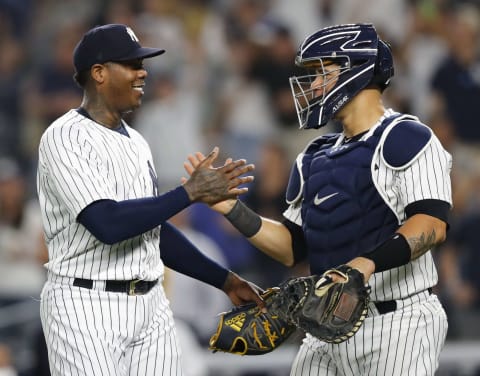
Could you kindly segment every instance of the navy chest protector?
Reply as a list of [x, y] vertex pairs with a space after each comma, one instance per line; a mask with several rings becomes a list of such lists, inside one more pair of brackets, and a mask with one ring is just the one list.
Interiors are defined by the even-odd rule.
[[301, 169], [297, 171], [297, 189], [287, 191], [287, 199], [290, 203], [303, 197], [302, 206], [302, 224], [307, 245], [311, 272], [319, 274], [332, 267], [342, 264], [363, 253], [372, 249], [392, 235], [399, 226], [398, 219], [377, 191], [372, 178], [372, 170], [378, 169], [378, 166], [372, 166], [372, 159], [384, 130], [391, 122], [386, 120], [365, 140], [334, 147], [339, 135], [323, 136], [312, 143], [305, 152], [302, 160]]

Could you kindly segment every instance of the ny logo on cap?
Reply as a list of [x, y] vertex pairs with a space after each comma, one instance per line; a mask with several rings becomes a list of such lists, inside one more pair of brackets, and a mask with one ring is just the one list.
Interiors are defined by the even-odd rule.
[[132, 41], [137, 42], [139, 42], [139, 40], [137, 36], [136, 36], [134, 32], [130, 27], [126, 27], [126, 30], [127, 32], [130, 36], [132, 40]]

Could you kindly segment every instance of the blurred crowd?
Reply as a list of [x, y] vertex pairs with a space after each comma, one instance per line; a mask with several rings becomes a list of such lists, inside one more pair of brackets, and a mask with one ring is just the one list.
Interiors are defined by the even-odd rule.
[[[214, 145], [220, 146], [222, 157], [245, 158], [256, 165], [255, 180], [244, 200], [260, 214], [279, 219], [285, 207], [284, 193], [293, 159], [309, 140], [336, 127], [334, 123], [321, 130], [298, 130], [297, 118], [287, 79], [295, 73], [294, 59], [297, 47], [308, 33], [332, 24], [354, 22], [373, 22], [382, 37], [392, 45], [395, 61], [395, 76], [386, 94], [387, 106], [416, 115], [434, 130], [453, 157], [452, 175], [454, 202], [447, 242], [434, 252], [441, 280], [436, 288], [450, 318], [449, 339], [480, 339], [480, 272], [480, 188], [480, 4], [478, 0], [74, 0], [0, 0], [0, 375], [47, 375], [40, 328], [35, 309], [25, 308], [37, 304], [45, 276], [43, 265], [47, 260], [36, 196], [35, 179], [39, 136], [53, 119], [81, 103], [81, 91], [73, 82], [72, 51], [80, 36], [92, 26], [105, 23], [121, 23], [131, 25], [144, 45], [165, 48], [167, 52], [159, 58], [146, 61], [149, 74], [142, 107], [128, 116], [127, 121], [144, 135], [151, 146], [161, 189], [165, 191], [179, 184], [185, 173], [182, 166], [187, 155], [196, 151], [209, 152]], [[275, 285], [292, 275], [307, 274], [306, 264], [290, 270], [270, 260], [254, 249], [220, 216], [201, 205], [194, 205], [173, 220], [205, 252], [243, 276], [263, 287]], [[165, 283], [175, 314], [204, 348], [215, 327], [215, 314], [229, 307], [229, 300], [220, 292], [169, 271]], [[13, 320], [24, 309], [30, 312], [31, 321]], [[201, 367], [197, 367], [189, 373], [200, 375]]]

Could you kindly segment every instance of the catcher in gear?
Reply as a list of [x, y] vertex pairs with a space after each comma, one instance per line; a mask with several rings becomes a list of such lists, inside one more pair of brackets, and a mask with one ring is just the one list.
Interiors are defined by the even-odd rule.
[[[288, 267], [305, 260], [311, 269], [309, 274], [319, 276], [325, 273], [335, 282], [342, 278], [339, 273], [326, 272], [344, 263], [361, 273], [371, 289], [367, 315], [360, 327], [353, 325], [351, 329], [357, 333], [341, 343], [336, 343], [337, 331], [325, 331], [332, 342], [317, 338], [314, 327], [309, 328], [292, 366], [291, 376], [302, 376], [314, 374], [338, 374], [353, 376], [373, 374], [404, 375], [433, 375], [437, 369], [448, 326], [445, 311], [431, 288], [439, 282], [431, 250], [446, 239], [449, 212], [452, 204], [450, 173], [452, 159], [431, 129], [414, 116], [398, 112], [383, 105], [382, 94], [389, 85], [394, 74], [393, 55], [388, 44], [382, 40], [372, 24], [345, 24], [324, 28], [308, 36], [298, 49], [295, 63], [304, 72], [289, 79], [301, 129], [318, 130], [334, 119], [342, 128], [340, 132], [319, 134], [299, 153], [292, 167], [285, 197], [289, 206], [280, 221], [259, 216], [239, 200], [228, 200], [211, 207], [224, 215], [256, 248]], [[329, 319], [327, 308], [327, 323], [336, 324], [344, 322], [356, 310], [344, 309], [334, 310]], [[305, 318], [314, 315], [306, 305], [292, 316], [298, 325], [319, 321]], [[203, 158], [200, 154], [188, 159], [194, 168]], [[311, 295], [313, 305], [321, 302], [323, 298]], [[321, 288], [329, 285], [326, 279], [316, 286]], [[336, 291], [332, 285], [325, 293]]]

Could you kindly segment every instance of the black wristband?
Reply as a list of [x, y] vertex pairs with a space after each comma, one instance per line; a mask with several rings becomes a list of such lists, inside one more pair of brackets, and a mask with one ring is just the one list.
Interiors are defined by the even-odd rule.
[[225, 216], [236, 229], [246, 237], [249, 238], [253, 236], [260, 230], [262, 223], [261, 217], [249, 208], [238, 199], [231, 211], [227, 214]]
[[371, 260], [375, 263], [375, 272], [380, 272], [398, 267], [407, 264], [411, 259], [411, 249], [405, 237], [399, 233], [395, 233], [394, 236], [383, 243], [375, 249], [362, 255], [362, 256]]

